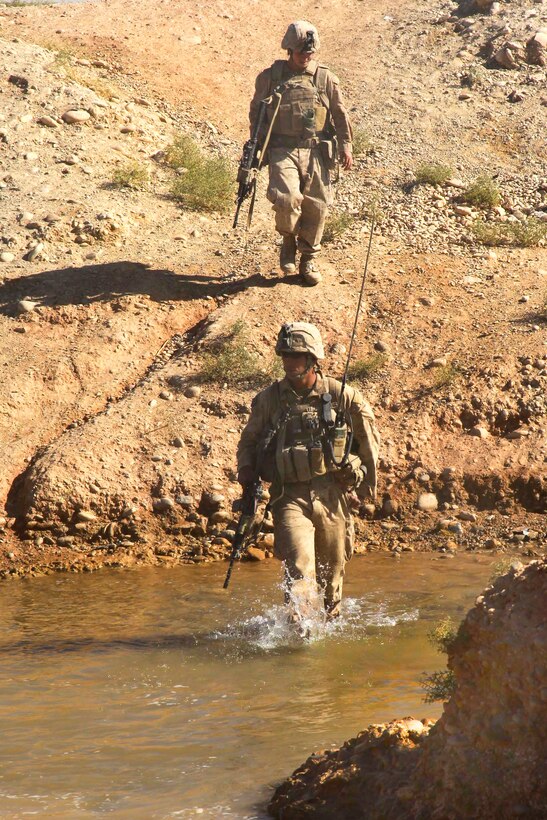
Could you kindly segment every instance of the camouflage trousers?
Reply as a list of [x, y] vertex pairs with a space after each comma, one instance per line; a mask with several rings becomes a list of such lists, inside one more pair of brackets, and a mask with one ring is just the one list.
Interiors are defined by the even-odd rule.
[[321, 594], [326, 612], [332, 615], [338, 614], [342, 597], [342, 591], [345, 563], [352, 556], [354, 541], [354, 528], [344, 491], [330, 474], [314, 478], [311, 482], [286, 484], [283, 496], [274, 503], [272, 511], [274, 524], [275, 550], [277, 557], [283, 561], [288, 589], [287, 602], [311, 599]]
[[328, 208], [332, 203], [332, 191], [329, 176], [318, 147], [303, 149], [271, 148], [269, 152], [269, 184], [267, 194], [268, 199], [274, 206], [276, 230], [283, 236], [294, 235], [297, 239], [297, 247], [301, 253], [311, 256], [317, 255], [320, 251], [325, 222], [328, 212]]

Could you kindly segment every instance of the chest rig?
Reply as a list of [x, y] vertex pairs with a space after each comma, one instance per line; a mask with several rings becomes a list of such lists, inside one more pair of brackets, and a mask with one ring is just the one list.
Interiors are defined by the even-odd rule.
[[[328, 99], [326, 92], [326, 83], [327, 69], [319, 65], [313, 76], [307, 72], [286, 77], [286, 60], [278, 60], [271, 66], [271, 80], [272, 90], [279, 90], [281, 98], [273, 125], [271, 142], [272, 146], [288, 144], [287, 142], [305, 146], [320, 136], [326, 126], [329, 114]], [[273, 112], [269, 111], [270, 119]]]
[[[284, 421], [277, 436], [275, 459], [277, 471], [282, 483], [308, 482], [317, 477], [338, 469], [333, 459], [333, 440], [334, 420], [331, 394], [326, 392], [319, 395], [316, 394], [301, 398], [290, 395], [284, 410]], [[343, 430], [342, 452], [345, 444], [347, 428]]]

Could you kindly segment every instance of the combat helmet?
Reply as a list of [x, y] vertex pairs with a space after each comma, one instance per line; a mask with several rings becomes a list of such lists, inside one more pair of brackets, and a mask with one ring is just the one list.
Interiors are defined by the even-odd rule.
[[320, 332], [315, 325], [304, 322], [284, 323], [279, 332], [276, 343], [275, 351], [276, 355], [280, 355], [284, 353], [300, 353], [309, 354], [317, 360], [324, 359], [325, 355]]
[[309, 52], [315, 52], [319, 50], [320, 46], [320, 42], [318, 32], [315, 26], [306, 20], [298, 20], [289, 25], [281, 43], [281, 48], [285, 50]]

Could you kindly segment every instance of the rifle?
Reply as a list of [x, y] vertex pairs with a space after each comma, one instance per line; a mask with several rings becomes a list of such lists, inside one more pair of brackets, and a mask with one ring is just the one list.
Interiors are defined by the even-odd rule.
[[[253, 130], [251, 138], [244, 145], [237, 176], [239, 184], [236, 202], [236, 210], [233, 223], [233, 229], [237, 227], [240, 208], [245, 199], [251, 196], [246, 229], [250, 229], [256, 196], [257, 177], [264, 163], [274, 123], [278, 113], [285, 85], [283, 84], [275, 88], [271, 96], [260, 102], [258, 115]], [[277, 102], [264, 140], [260, 145], [260, 136], [266, 116], [267, 108], [275, 98]]]
[[[361, 286], [345, 368], [342, 380], [342, 385], [338, 401], [334, 421], [331, 416], [324, 419], [333, 434], [328, 440], [329, 453], [333, 464], [341, 469], [347, 465], [353, 441], [353, 430], [350, 416], [349, 420], [349, 435], [345, 424], [346, 416], [343, 407], [343, 399], [355, 336], [363, 297], [375, 223], [375, 212], [372, 213], [368, 246]], [[330, 397], [328, 393], [323, 395], [329, 398], [328, 407], [324, 407], [324, 414], [330, 413]]]
[[253, 483], [246, 486], [243, 492], [242, 498], [238, 502], [238, 508], [241, 512], [233, 542], [229, 565], [222, 589], [227, 589], [230, 579], [235, 561], [239, 559], [247, 542], [248, 538], [252, 533], [252, 527], [258, 506], [263, 494], [263, 489], [260, 479], [256, 479]]
[[257, 173], [259, 169], [259, 159], [258, 155], [260, 148], [259, 140], [266, 114], [267, 106], [266, 101], [261, 101], [257, 118], [253, 130], [252, 136], [244, 145], [237, 176], [237, 180], [239, 184], [236, 202], [236, 209], [233, 224], [234, 230], [237, 226], [240, 208], [245, 200], [252, 195], [251, 205], [249, 211], [248, 226], [252, 217], [252, 209], [254, 209], [254, 202], [256, 193]]

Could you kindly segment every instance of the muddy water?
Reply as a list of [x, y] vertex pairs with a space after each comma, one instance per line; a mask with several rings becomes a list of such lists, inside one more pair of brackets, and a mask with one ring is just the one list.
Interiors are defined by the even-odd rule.
[[441, 560], [425, 555], [406, 555], [398, 562], [387, 556], [356, 558], [349, 564], [343, 619], [327, 629], [320, 623], [313, 625], [311, 641], [304, 643], [288, 629], [282, 614], [279, 563], [237, 566], [228, 594], [221, 590], [225, 564], [49, 577], [0, 585], [0, 728], [0, 816], [4, 819], [35, 815], [56, 818], [94, 818], [109, 814], [118, 818], [262, 818], [270, 787], [315, 750], [339, 744], [372, 722], [410, 715], [438, 716], [439, 706], [424, 706], [418, 680], [422, 672], [442, 668], [444, 659], [427, 644], [426, 634], [432, 623], [445, 614], [461, 617], [491, 574], [493, 560], [482, 556]]

